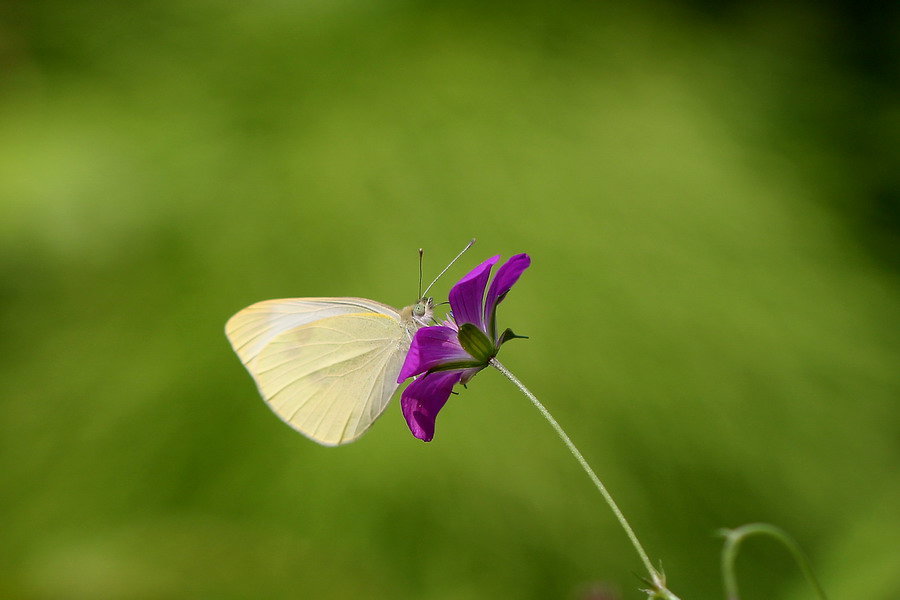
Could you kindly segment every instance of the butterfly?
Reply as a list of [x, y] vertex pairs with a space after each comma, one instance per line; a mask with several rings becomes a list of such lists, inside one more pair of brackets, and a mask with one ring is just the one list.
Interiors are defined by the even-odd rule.
[[[419, 328], [432, 324], [434, 300], [426, 295], [434, 281], [416, 303], [399, 310], [376, 301], [362, 298], [300, 298], [269, 300], [253, 304], [238, 312], [226, 322], [225, 333], [234, 350], [254, 380], [262, 397], [277, 416], [298, 432], [323, 445], [334, 446], [349, 443], [359, 438], [383, 412], [399, 385], [397, 379], [414, 335]], [[441, 273], [438, 278], [473, 244], [474, 240]], [[421, 284], [421, 253], [420, 249], [420, 288]]]

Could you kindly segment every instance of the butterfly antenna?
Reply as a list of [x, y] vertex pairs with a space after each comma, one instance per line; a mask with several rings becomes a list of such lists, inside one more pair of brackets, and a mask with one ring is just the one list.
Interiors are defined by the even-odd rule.
[[417, 298], [423, 298], [422, 291], [423, 269], [423, 248], [418, 248], [419, 260], [419, 267], [418, 290], [418, 294]]
[[438, 275], [420, 296], [423, 297], [440, 278], [476, 241], [474, 237], [462, 250]]

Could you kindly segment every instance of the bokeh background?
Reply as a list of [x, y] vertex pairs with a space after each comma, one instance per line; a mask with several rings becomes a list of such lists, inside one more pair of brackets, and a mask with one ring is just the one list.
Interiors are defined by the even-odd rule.
[[[415, 301], [418, 247], [432, 276], [473, 236], [479, 242], [434, 290], [442, 300], [454, 281], [486, 256], [528, 251], [535, 261], [501, 308], [501, 324], [531, 337], [505, 346], [501, 357], [551, 409], [610, 488], [682, 599], [721, 598], [716, 529], [762, 520], [784, 527], [802, 543], [832, 598], [900, 598], [898, 248], [898, 6], [843, 2], [526, 2], [92, 1], [3, 2], [0, 33], [0, 597], [31, 599], [233, 598], [412, 599], [639, 597], [639, 560], [585, 476], [527, 400], [496, 372], [484, 372], [440, 414], [435, 442], [424, 444], [410, 437], [395, 402], [362, 440], [340, 449], [321, 448], [289, 429], [268, 411], [222, 334], [227, 317], [253, 301], [292, 296], [364, 296], [402, 307]], [[813, 598], [785, 550], [763, 539], [748, 541], [738, 571], [748, 600]]]

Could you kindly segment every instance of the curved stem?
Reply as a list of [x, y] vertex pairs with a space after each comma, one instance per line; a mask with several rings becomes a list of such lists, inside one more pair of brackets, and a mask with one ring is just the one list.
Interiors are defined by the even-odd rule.
[[722, 574], [727, 600], [739, 600], [739, 594], [735, 569], [735, 563], [740, 543], [746, 538], [755, 534], [769, 535], [782, 543], [793, 556], [807, 580], [814, 589], [820, 600], [827, 600], [825, 593], [816, 579], [807, 558], [796, 541], [782, 529], [766, 523], [751, 523], [732, 530], [721, 530], [726, 539], [722, 554]]
[[492, 358], [489, 363], [499, 371], [520, 389], [550, 424], [589, 477], [604, 499], [628, 537], [648, 572], [650, 576], [650, 582], [655, 588], [650, 591], [653, 597], [669, 600], [679, 600], [676, 596], [666, 589], [663, 574], [654, 568], [647, 554], [624, 515], [604, 485], [566, 433], [550, 413], [536, 397], [503, 365], [496, 358]]

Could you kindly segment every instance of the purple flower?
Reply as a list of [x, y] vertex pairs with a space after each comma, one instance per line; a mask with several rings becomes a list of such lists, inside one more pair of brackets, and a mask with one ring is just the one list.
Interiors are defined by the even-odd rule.
[[485, 296], [485, 292], [492, 268], [499, 261], [499, 256], [492, 257], [479, 265], [457, 283], [450, 291], [451, 318], [440, 325], [420, 328], [416, 333], [398, 378], [399, 383], [412, 376], [418, 376], [403, 392], [401, 398], [402, 411], [414, 436], [425, 441], [431, 441], [434, 435], [435, 419], [457, 383], [465, 384], [495, 356], [504, 342], [517, 337], [509, 328], [497, 336], [496, 319], [496, 308], [531, 262], [527, 253], [510, 257], [498, 270]]

